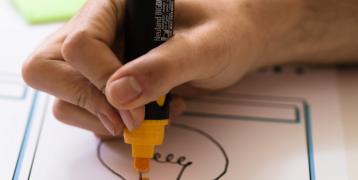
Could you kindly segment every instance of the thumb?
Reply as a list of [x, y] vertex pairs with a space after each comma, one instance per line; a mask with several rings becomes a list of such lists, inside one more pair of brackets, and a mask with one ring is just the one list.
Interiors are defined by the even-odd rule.
[[196, 47], [195, 43], [181, 35], [176, 35], [165, 43], [142, 56], [124, 65], [115, 72], [108, 81], [107, 84], [105, 93], [109, 102], [118, 109], [133, 109], [148, 103], [169, 92], [174, 87], [189, 81], [200, 78], [203, 71], [201, 63], [195, 52]]

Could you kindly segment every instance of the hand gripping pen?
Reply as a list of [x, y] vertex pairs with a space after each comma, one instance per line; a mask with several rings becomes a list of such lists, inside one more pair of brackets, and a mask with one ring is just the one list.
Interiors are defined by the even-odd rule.
[[[146, 53], [150, 50], [160, 45], [173, 35], [174, 7], [174, 0], [127, 0], [126, 4], [125, 23], [125, 39], [124, 58], [126, 63]], [[139, 128], [132, 131], [124, 130], [124, 140], [126, 144], [131, 144], [133, 160], [135, 169], [140, 172], [147, 172], [149, 169], [149, 160], [153, 157], [155, 146], [159, 145], [163, 142], [165, 126], [168, 124], [169, 116], [169, 99], [168, 94], [159, 98], [155, 101], [145, 105], [145, 119]]]

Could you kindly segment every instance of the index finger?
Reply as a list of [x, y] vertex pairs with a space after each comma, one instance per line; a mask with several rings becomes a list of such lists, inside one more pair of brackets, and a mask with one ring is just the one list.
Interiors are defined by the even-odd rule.
[[67, 36], [62, 46], [61, 51], [64, 60], [77, 70], [99, 89], [103, 90], [109, 77], [111, 76], [113, 72], [121, 66], [120, 62], [116, 54], [113, 52], [112, 47], [114, 43], [118, 44], [116, 37], [118, 36], [118, 28], [122, 23], [124, 12], [124, 1], [116, 1], [108, 0], [100, 1], [92, 0], [85, 5], [85, 6], [73, 20], [75, 24]]

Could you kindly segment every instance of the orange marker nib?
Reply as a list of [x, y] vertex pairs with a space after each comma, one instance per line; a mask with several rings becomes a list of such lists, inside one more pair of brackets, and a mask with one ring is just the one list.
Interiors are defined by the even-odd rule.
[[149, 166], [150, 168], [149, 160], [151, 159], [147, 158], [135, 158], [133, 159], [134, 163], [134, 167], [138, 172], [145, 173], [149, 171]]

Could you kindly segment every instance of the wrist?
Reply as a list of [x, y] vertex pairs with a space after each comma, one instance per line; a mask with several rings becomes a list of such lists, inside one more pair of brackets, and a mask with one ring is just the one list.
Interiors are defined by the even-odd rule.
[[273, 0], [268, 2], [263, 0], [255, 1], [248, 1], [243, 1], [240, 11], [244, 13], [251, 23], [253, 27], [257, 43], [256, 48], [258, 48], [255, 62], [252, 68], [253, 70], [259, 68], [276, 64], [288, 63], [293, 59], [295, 50], [294, 48], [297, 44], [296, 36], [300, 36], [294, 33], [301, 23], [305, 17], [304, 8], [305, 7], [304, 0], [295, 0], [289, 1]]
[[305, 63], [309, 64], [316, 63], [329, 63], [346, 62], [358, 59], [358, 52], [355, 47], [358, 47], [358, 36], [355, 35], [358, 30], [358, 24], [356, 20], [358, 12], [354, 7], [358, 7], [358, 1], [352, 0], [345, 0], [338, 2], [329, 2], [322, 0], [317, 1], [303, 0], [297, 0], [285, 2], [280, 0], [273, 0], [269, 3], [259, 2], [252, 3], [251, 10], [246, 10], [246, 13], [254, 25], [260, 38], [261, 43], [263, 43], [261, 54], [257, 62], [258, 68], [277, 64], [298, 63]]

